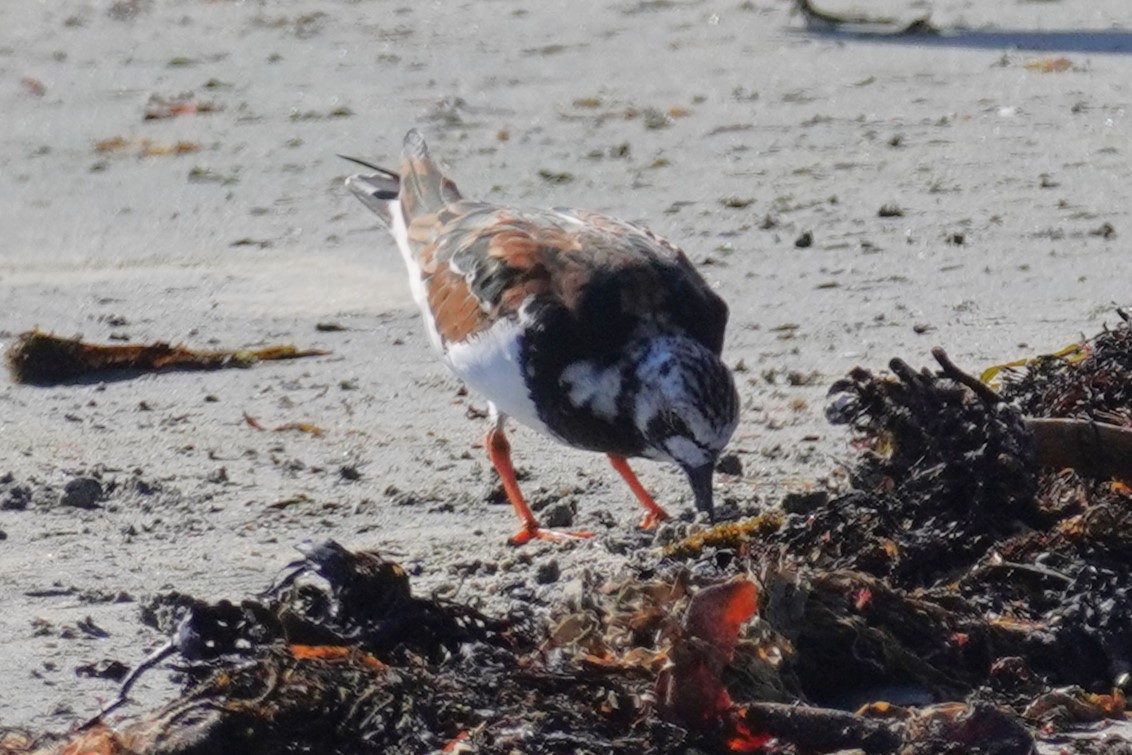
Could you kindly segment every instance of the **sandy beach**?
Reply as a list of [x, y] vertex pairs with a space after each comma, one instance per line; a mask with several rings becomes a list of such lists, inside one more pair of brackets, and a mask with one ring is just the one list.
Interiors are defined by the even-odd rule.
[[[635, 531], [639, 509], [605, 461], [517, 429], [511, 439], [534, 504], [576, 506], [575, 524], [598, 532], [592, 542], [510, 548], [513, 519], [481, 447], [484, 399], [465, 394], [430, 351], [390, 237], [341, 184], [351, 169], [338, 152], [396, 168], [403, 133], [419, 127], [465, 196], [525, 205], [585, 207], [643, 223], [681, 245], [732, 307], [725, 359], [736, 369], [744, 410], [732, 447], [743, 473], [719, 478], [716, 495], [733, 514], [777, 505], [784, 491], [839, 485], [848, 437], [823, 419], [827, 387], [856, 364], [881, 371], [893, 356], [924, 366], [935, 344], [972, 372], [1020, 356], [1051, 352], [1112, 322], [1128, 297], [1132, 149], [1129, 9], [1123, 0], [993, 3], [959, 0], [826, 3], [830, 8], [912, 19], [930, 12], [939, 38], [860, 37], [809, 32], [787, 2], [726, 0], [541, 3], [501, 0], [471, 3], [190, 0], [57, 0], [0, 5], [0, 228], [0, 348], [33, 327], [93, 341], [238, 349], [285, 343], [333, 354], [236, 370], [117, 376], [46, 388], [0, 383], [0, 724], [60, 732], [94, 714], [117, 686], [75, 668], [114, 659], [131, 667], [165, 639], [138, 619], [146, 597], [167, 590], [233, 600], [266, 587], [302, 541], [331, 539], [401, 560], [419, 589], [500, 611], [512, 600], [549, 604], [561, 584], [584, 568], [619, 569], [654, 538]], [[641, 462], [640, 477], [662, 502], [691, 520], [691, 495], [677, 470]], [[133, 695], [144, 707], [177, 689], [163, 669], [145, 676]], [[96, 478], [103, 494], [82, 507], [64, 493], [74, 478]], [[559, 580], [539, 585], [534, 572], [554, 560]], [[272, 430], [296, 422], [322, 431]]]

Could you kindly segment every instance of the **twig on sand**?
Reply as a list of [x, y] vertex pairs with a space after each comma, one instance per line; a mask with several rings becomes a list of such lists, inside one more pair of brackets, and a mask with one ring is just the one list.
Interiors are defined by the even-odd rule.
[[105, 706], [93, 717], [78, 727], [81, 732], [103, 722], [103, 718], [127, 702], [130, 689], [143, 674], [174, 653], [177, 649], [176, 643], [171, 639], [159, 647], [137, 665], [124, 679], [119, 687], [119, 691], [114, 701]]
[[999, 394], [977, 378], [963, 371], [954, 364], [944, 350], [940, 347], [934, 347], [931, 351], [932, 355], [940, 365], [945, 376], [963, 385], [968, 388], [987, 404], [993, 405], [1004, 401]]

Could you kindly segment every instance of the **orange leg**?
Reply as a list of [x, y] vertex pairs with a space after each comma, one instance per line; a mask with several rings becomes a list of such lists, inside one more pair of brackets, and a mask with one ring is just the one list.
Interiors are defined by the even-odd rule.
[[648, 510], [640, 526], [647, 529], [655, 527], [661, 522], [671, 518], [667, 512], [659, 506], [645, 489], [629, 466], [625, 457], [609, 454], [608, 457], [612, 465], [625, 481], [642, 505]]
[[496, 426], [488, 431], [485, 438], [485, 443], [491, 462], [500, 476], [506, 495], [522, 522], [521, 530], [509, 539], [513, 545], [522, 545], [535, 538], [559, 541], [574, 538], [593, 537], [591, 532], [561, 532], [541, 528], [522, 495], [510, 457], [510, 445], [502, 428], [502, 422], [497, 422]]

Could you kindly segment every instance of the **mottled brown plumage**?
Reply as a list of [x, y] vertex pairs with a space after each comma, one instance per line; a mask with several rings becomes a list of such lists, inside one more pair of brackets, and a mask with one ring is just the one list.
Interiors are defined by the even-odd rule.
[[[727, 309], [679, 248], [645, 228], [593, 212], [574, 210], [521, 210], [462, 199], [454, 182], [446, 179], [428, 153], [412, 152], [403, 161], [401, 198], [410, 244], [419, 263], [439, 333], [447, 341], [463, 341], [486, 328], [499, 318], [512, 317], [532, 297], [563, 305], [576, 313], [588, 285], [603, 272], [619, 277], [618, 299], [624, 315], [665, 326], [673, 323], [691, 333], [718, 354], [721, 349]], [[683, 297], [701, 311], [689, 313]], [[707, 313], [706, 324], [697, 320]]]
[[711, 464], [735, 428], [738, 402], [731, 376], [720, 360], [728, 309], [679, 248], [643, 227], [593, 212], [567, 209], [519, 209], [463, 199], [454, 183], [445, 177], [415, 130], [406, 137], [400, 177], [388, 171], [350, 177], [348, 186], [391, 227], [409, 270], [411, 285], [437, 347], [451, 370], [489, 398], [498, 420], [486, 443], [525, 527], [518, 540], [541, 534], [514, 482], [502, 422], [507, 414], [572, 446], [606, 453], [650, 512], [650, 523], [667, 516], [647, 495], [625, 462], [625, 457], [640, 456], [677, 462], [690, 475], [698, 506], [711, 513]]

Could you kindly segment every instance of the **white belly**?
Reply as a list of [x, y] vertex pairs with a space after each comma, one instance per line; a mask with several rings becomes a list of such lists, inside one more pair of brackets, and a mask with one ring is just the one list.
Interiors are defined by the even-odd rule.
[[472, 389], [485, 397], [502, 413], [530, 428], [545, 434], [551, 434], [539, 417], [525, 382], [519, 356], [519, 337], [522, 327], [518, 321], [503, 320], [464, 343], [449, 343], [443, 357], [448, 367]]

